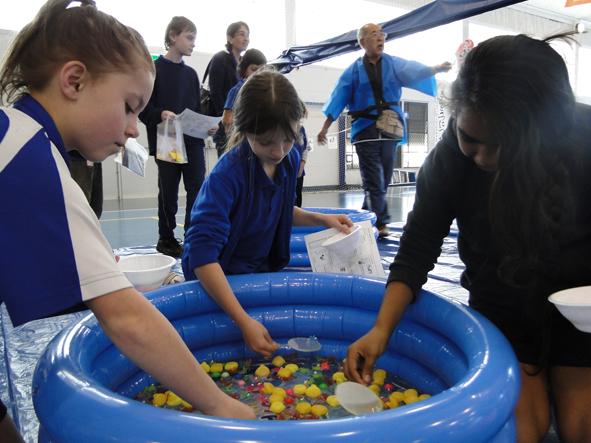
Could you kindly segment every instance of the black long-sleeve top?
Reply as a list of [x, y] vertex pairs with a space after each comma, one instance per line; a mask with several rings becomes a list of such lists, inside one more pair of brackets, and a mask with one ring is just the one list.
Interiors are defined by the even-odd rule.
[[[461, 153], [455, 131], [455, 123], [452, 119], [442, 139], [428, 156], [417, 177], [416, 200], [408, 218], [396, 257], [390, 268], [388, 282], [399, 281], [406, 283], [416, 295], [427, 279], [427, 273], [432, 269], [440, 253], [443, 240], [448, 233], [453, 219], [457, 219], [459, 255], [466, 267], [461, 280], [464, 287], [470, 291], [470, 300], [478, 296], [478, 303], [487, 303], [487, 298], [495, 304], [508, 307], [523, 303], [524, 290], [509, 286], [500, 280], [497, 271], [501, 258], [501, 254], [493, 241], [488, 207], [490, 190], [494, 174], [480, 170], [472, 160]], [[556, 149], [565, 149], [565, 155], [573, 156], [577, 161], [570, 161], [569, 175], [573, 191], [574, 222], [561, 228], [559, 253], [557, 257], [548, 257], [549, 266], [542, 273], [543, 287], [537, 287], [545, 296], [560, 289], [591, 284], [591, 166], [591, 107], [577, 104], [576, 122], [570, 147], [556, 145]]]
[[[163, 110], [171, 111], [177, 114], [188, 108], [200, 114], [200, 84], [198, 76], [195, 70], [183, 62], [175, 63], [161, 56], [155, 62], [156, 74], [153, 92], [148, 103], [145, 108], [139, 115], [139, 119], [146, 125], [150, 155], [156, 155], [156, 126], [162, 121], [161, 114]], [[185, 135], [184, 139], [185, 147], [204, 146], [203, 140]]]
[[225, 50], [217, 53], [213, 56], [210, 62], [208, 76], [209, 88], [211, 95], [212, 111], [214, 116], [221, 116], [223, 113], [225, 101], [229, 91], [238, 82], [239, 78], [237, 71], [237, 62], [232, 54]]

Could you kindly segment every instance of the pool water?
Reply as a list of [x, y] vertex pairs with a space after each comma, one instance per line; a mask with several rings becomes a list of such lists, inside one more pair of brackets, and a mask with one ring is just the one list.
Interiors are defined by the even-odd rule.
[[[350, 413], [340, 406], [334, 394], [336, 385], [347, 380], [344, 375], [341, 361], [333, 357], [305, 356], [297, 353], [283, 356], [275, 356], [272, 360], [252, 359], [228, 362], [202, 362], [201, 366], [212, 378], [222, 391], [252, 407], [259, 419], [274, 420], [308, 420], [350, 417]], [[374, 372], [370, 387], [382, 401], [384, 409], [389, 409], [429, 398], [429, 394], [421, 394], [399, 379], [378, 368]], [[161, 385], [150, 385], [134, 397], [139, 401], [156, 406], [190, 412], [195, 411], [192, 406]]]

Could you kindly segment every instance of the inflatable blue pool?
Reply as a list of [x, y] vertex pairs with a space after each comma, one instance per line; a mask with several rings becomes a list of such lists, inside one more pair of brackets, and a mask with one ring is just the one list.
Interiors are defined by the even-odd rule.
[[[272, 442], [282, 441], [295, 442], [327, 441], [336, 442], [396, 442], [513, 442], [515, 438], [514, 410], [519, 388], [518, 365], [507, 341], [486, 319], [461, 305], [424, 291], [406, 313], [378, 364], [422, 391], [433, 395], [428, 400], [366, 416], [329, 420], [301, 421], [247, 421], [212, 417], [157, 408], [137, 402], [129, 398], [154, 381], [119, 352], [105, 335], [92, 314], [63, 331], [51, 342], [38, 363], [33, 380], [33, 402], [40, 422], [40, 442], [171, 442], [192, 441], [221, 443], [243, 441]], [[316, 335], [324, 345], [320, 353], [343, 357], [349, 344], [372, 326], [383, 295], [385, 281], [355, 276], [306, 273], [277, 273], [230, 277], [230, 282], [242, 305], [266, 326], [276, 340], [297, 336]], [[206, 294], [197, 281], [162, 288], [147, 295], [173, 324], [198, 359], [224, 361], [252, 356], [241, 340], [240, 331]]]

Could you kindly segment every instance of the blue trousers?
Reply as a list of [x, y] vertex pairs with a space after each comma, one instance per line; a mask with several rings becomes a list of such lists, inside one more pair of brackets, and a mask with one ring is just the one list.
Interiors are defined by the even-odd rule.
[[159, 237], [163, 239], [170, 239], [174, 238], [174, 230], [176, 226], [176, 215], [178, 208], [178, 195], [180, 180], [182, 175], [186, 196], [186, 206], [184, 226], [185, 231], [188, 229], [191, 210], [197, 195], [204, 180], [205, 172], [205, 159], [203, 146], [196, 146], [186, 146], [188, 163], [182, 164], [177, 164], [156, 159], [156, 163], [158, 168], [158, 186], [159, 190], [158, 199], [158, 215]]
[[354, 141], [357, 154], [358, 155], [363, 188], [365, 192], [365, 196], [363, 208], [371, 210], [375, 213], [377, 218], [376, 225], [379, 228], [389, 223], [390, 219], [386, 199], [386, 193], [392, 178], [396, 148], [398, 144], [398, 140], [386, 139], [381, 139], [380, 134], [373, 124], [359, 133]]

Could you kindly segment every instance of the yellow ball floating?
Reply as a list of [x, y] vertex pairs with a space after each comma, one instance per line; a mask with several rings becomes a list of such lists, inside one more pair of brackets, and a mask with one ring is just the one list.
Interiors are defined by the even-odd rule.
[[171, 407], [175, 407], [181, 405], [181, 398], [179, 397], [171, 391], [166, 391], [167, 397], [166, 402], [167, 406]]
[[375, 369], [373, 373], [373, 378], [375, 379], [379, 379], [383, 380], [386, 378], [387, 374], [385, 370], [381, 369]]
[[176, 407], [181, 406], [185, 408], [191, 408], [192, 410], [192, 406], [187, 402], [173, 392], [171, 391], [166, 391], [167, 399], [166, 397], [166, 402], [167, 406], [172, 407]]
[[285, 359], [281, 356], [278, 355], [273, 358], [272, 363], [275, 367], [282, 367], [285, 363]]
[[210, 371], [210, 367], [208, 363], [206, 362], [201, 362], [200, 365], [202, 369], [203, 369], [205, 373], [209, 373]]
[[333, 381], [334, 381], [338, 384], [339, 384], [344, 382], [348, 380], [343, 372], [335, 372], [332, 376]]
[[284, 402], [272, 402], [270, 406], [270, 409], [272, 413], [278, 414], [284, 411], [286, 406], [282, 403]]
[[277, 376], [283, 380], [287, 380], [291, 378], [293, 374], [290, 370], [285, 367], [278, 370], [280, 371], [277, 372]]
[[306, 396], [313, 399], [319, 397], [322, 393], [320, 389], [317, 385], [313, 384], [307, 388], [305, 392]]
[[294, 374], [299, 370], [299, 366], [297, 364], [291, 363], [286, 365], [285, 364], [285, 368], [289, 370], [292, 374]]
[[432, 396], [428, 394], [421, 394], [420, 396], [419, 394], [418, 400], [422, 401], [423, 400], [429, 399]]
[[164, 393], [157, 393], [153, 395], [152, 404], [159, 407], [164, 406], [164, 403], [165, 405], [167, 399], [167, 395]]
[[408, 389], [403, 392], [403, 398], [404, 402], [408, 404], [410, 402], [419, 400], [418, 399], [418, 393], [416, 389], [410, 388], [412, 389]]
[[385, 381], [384, 379], [376, 378], [373, 379], [373, 384], [379, 386], [383, 386]]
[[268, 377], [270, 373], [270, 369], [266, 366], [265, 365], [261, 365], [256, 369], [255, 374], [256, 376], [264, 378], [264, 377]]
[[318, 404], [316, 404], [311, 407], [311, 411], [314, 416], [319, 417], [325, 416], [328, 412], [328, 410], [326, 406]]
[[381, 390], [380, 386], [376, 385], [377, 384], [373, 384], [369, 386], [369, 389], [375, 393], [375, 394], [379, 396]]
[[403, 393], [399, 391], [394, 391], [396, 392], [392, 392], [389, 397], [389, 401], [392, 403], [396, 403], [397, 405], [402, 401], [404, 401], [404, 395]]
[[224, 364], [215, 362], [211, 364], [210, 368], [210, 372], [216, 372], [220, 373], [223, 372], [223, 365]]
[[229, 361], [231, 362], [227, 362], [224, 366], [224, 370], [232, 374], [236, 373], [239, 367], [239, 365], [238, 363], [234, 361]]
[[266, 382], [263, 385], [263, 393], [268, 395], [272, 394], [275, 387], [272, 383]]
[[326, 400], [327, 404], [332, 407], [336, 407], [340, 406], [340, 403], [337, 398], [336, 395], [329, 395]]
[[307, 388], [308, 387], [304, 384], [298, 384], [293, 387], [293, 391], [295, 395], [301, 396], [305, 395]]
[[282, 403], [284, 402], [284, 397], [280, 395], [274, 394], [273, 394], [269, 396], [269, 402], [270, 404], [279, 402]]
[[283, 388], [279, 387], [274, 387], [272, 393], [272, 394], [277, 395], [282, 397], [280, 398], [285, 398], [286, 396], [286, 392]]
[[386, 408], [391, 409], [393, 409], [399, 406], [400, 406], [400, 402], [398, 400], [390, 398], [388, 402], [385, 403]]
[[309, 402], [298, 402], [296, 406], [296, 412], [300, 414], [301, 415], [305, 415], [309, 413], [312, 407]]

